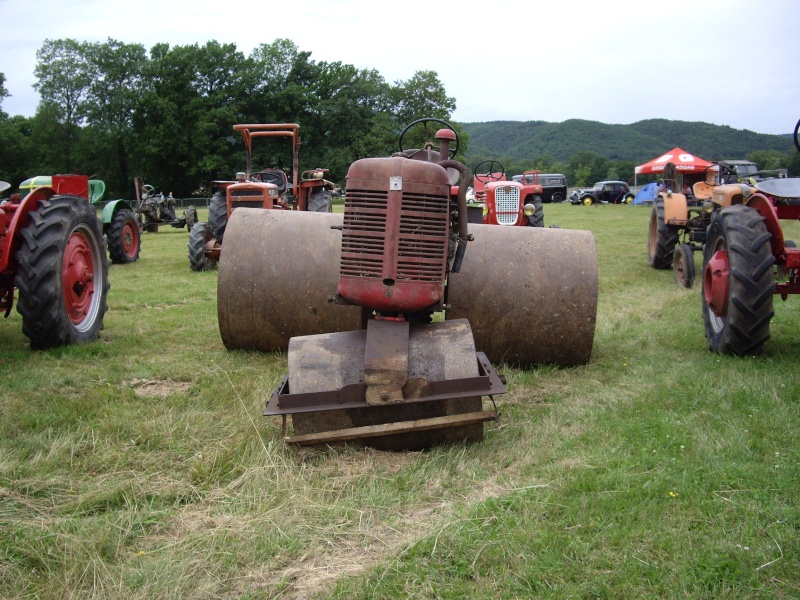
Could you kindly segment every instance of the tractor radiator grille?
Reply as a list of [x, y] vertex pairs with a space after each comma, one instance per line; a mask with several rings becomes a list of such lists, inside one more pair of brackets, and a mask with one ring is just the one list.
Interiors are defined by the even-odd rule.
[[502, 225], [512, 225], [517, 222], [519, 214], [519, 188], [515, 186], [508, 186], [504, 187], [497, 187], [495, 191], [496, 209], [496, 215], [498, 223]]
[[[340, 275], [345, 276], [381, 279], [388, 278], [405, 281], [439, 282], [444, 280], [445, 255], [448, 236], [448, 197], [404, 193], [400, 204], [399, 225], [396, 232], [386, 230], [388, 214], [388, 195], [387, 191], [354, 190], [348, 189], [343, 227]], [[396, 256], [391, 241], [396, 235]]]
[[382, 279], [383, 258], [385, 245], [385, 232], [387, 208], [387, 191], [353, 190], [347, 189], [346, 208], [344, 215], [340, 275]]
[[397, 279], [432, 282], [442, 281], [444, 277], [444, 250], [448, 237], [448, 199], [434, 196], [405, 194], [402, 199], [398, 246]]

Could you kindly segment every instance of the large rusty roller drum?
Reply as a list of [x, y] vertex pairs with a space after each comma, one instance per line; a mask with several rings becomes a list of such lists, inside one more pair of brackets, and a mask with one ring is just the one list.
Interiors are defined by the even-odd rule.
[[232, 214], [225, 231], [219, 266], [217, 301], [219, 329], [225, 348], [265, 351], [286, 350], [290, 337], [361, 329], [361, 311], [359, 307], [338, 305], [328, 300], [336, 295], [340, 257], [341, 231], [332, 227], [342, 227], [342, 214], [238, 208]]
[[598, 272], [596, 250], [593, 236], [589, 231], [484, 225], [469, 225], [475, 240], [468, 243], [461, 271], [449, 276], [447, 318], [466, 318], [471, 323], [477, 350], [485, 353], [491, 362], [527, 367], [538, 364], [573, 366], [587, 363], [591, 354], [595, 328], [598, 291]]

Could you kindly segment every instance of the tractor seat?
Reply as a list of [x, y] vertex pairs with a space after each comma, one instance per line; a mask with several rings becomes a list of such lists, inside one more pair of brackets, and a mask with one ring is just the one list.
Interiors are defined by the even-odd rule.
[[693, 194], [696, 200], [707, 200], [711, 199], [713, 190], [715, 186], [708, 183], [701, 181], [697, 181], [693, 186]]
[[255, 179], [267, 183], [271, 183], [277, 186], [278, 188], [279, 195], [284, 195], [287, 189], [288, 181], [285, 173], [279, 169], [264, 169], [255, 175]]

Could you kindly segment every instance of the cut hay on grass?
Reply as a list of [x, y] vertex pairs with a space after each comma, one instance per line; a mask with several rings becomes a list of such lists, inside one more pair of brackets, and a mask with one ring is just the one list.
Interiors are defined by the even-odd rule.
[[[0, 598], [372, 598], [793, 598], [800, 597], [800, 374], [800, 317], [797, 298], [776, 299], [771, 338], [762, 357], [733, 358], [709, 353], [703, 334], [699, 290], [677, 288], [671, 272], [649, 269], [646, 259], [647, 207], [545, 205], [546, 224], [593, 231], [597, 244], [601, 288], [592, 361], [578, 368], [502, 369], [510, 392], [497, 399], [501, 419], [487, 425], [485, 441], [470, 446], [454, 445], [416, 453], [388, 453], [351, 447], [297, 449], [284, 446], [280, 420], [262, 417], [263, 404], [287, 368], [285, 353], [226, 352], [219, 338], [216, 311], [216, 272], [194, 273], [188, 267], [186, 231], [167, 229], [145, 236], [139, 262], [112, 266], [107, 325], [96, 343], [36, 353], [29, 351], [16, 311], [0, 324]], [[787, 237], [800, 240], [800, 225], [790, 225]]]

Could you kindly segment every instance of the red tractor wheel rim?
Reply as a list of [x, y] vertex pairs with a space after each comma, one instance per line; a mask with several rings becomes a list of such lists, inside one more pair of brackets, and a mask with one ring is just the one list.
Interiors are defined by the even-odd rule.
[[729, 272], [729, 263], [727, 250], [722, 249], [717, 251], [708, 262], [704, 271], [703, 293], [705, 302], [717, 317], [725, 317], [727, 313], [728, 294], [730, 277]]
[[122, 245], [124, 254], [129, 258], [132, 258], [136, 256], [136, 252], [138, 245], [138, 229], [134, 223], [126, 222], [122, 231]]
[[91, 308], [94, 291], [94, 282], [95, 266], [92, 251], [92, 247], [84, 234], [76, 231], [71, 234], [65, 249], [62, 270], [62, 290], [65, 309], [70, 321], [76, 326], [81, 324], [86, 318]]

